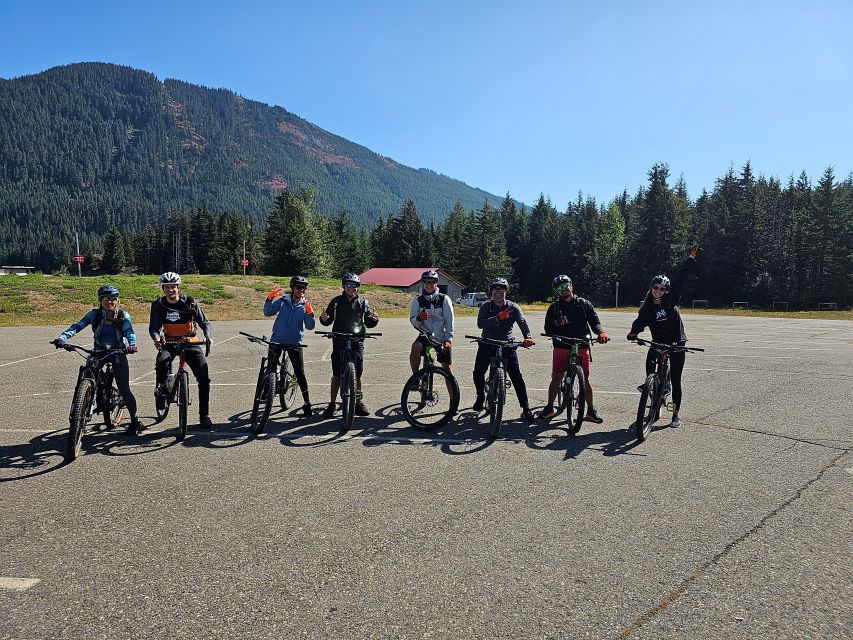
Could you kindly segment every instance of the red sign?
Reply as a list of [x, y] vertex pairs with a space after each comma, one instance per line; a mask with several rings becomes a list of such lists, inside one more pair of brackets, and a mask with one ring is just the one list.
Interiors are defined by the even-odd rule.
[[73, 261], [80, 264], [84, 263], [85, 258], [81, 255], [76, 255], [78, 256], [73, 256]]
[[241, 259], [240, 261], [240, 265], [245, 267], [249, 265], [249, 261], [246, 259]]

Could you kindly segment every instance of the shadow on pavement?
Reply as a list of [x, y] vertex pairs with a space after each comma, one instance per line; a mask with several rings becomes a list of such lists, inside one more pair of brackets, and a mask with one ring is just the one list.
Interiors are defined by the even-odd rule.
[[67, 438], [67, 427], [33, 437], [28, 443], [0, 447], [0, 469], [10, 470], [21, 473], [12, 477], [0, 478], [0, 483], [17, 481], [31, 478], [51, 472], [61, 468], [65, 465], [63, 453], [65, 449]]

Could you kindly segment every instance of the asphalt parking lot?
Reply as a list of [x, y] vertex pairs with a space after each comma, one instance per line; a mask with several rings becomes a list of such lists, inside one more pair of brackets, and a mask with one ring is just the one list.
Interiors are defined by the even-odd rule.
[[[632, 316], [604, 313], [601, 318], [613, 341], [593, 348], [592, 380], [603, 425], [586, 424], [576, 437], [542, 420], [526, 425], [511, 391], [501, 438], [487, 441], [485, 423], [474, 418], [471, 376], [475, 348], [460, 336], [476, 332], [474, 318], [459, 319], [453, 364], [462, 389], [461, 411], [452, 423], [432, 434], [410, 429], [397, 410], [414, 332], [404, 318], [380, 321], [383, 337], [366, 345], [364, 398], [374, 415], [359, 419], [345, 436], [336, 420], [322, 421], [330, 374], [328, 341], [309, 333], [305, 357], [314, 412], [310, 419], [278, 411], [261, 437], [251, 435], [247, 419], [262, 351], [236, 332], [268, 333], [272, 322], [217, 322], [211, 357], [213, 430], [192, 428], [184, 442], [175, 441], [176, 415], [154, 425], [152, 345], [131, 358], [131, 380], [148, 430], [136, 437], [95, 427], [84, 438], [84, 454], [73, 464], [63, 465], [68, 410], [79, 357], [46, 344], [61, 328], [0, 328], [0, 537], [0, 638], [853, 638], [853, 514], [853, 322], [686, 315], [690, 344], [707, 350], [686, 359], [681, 428], [669, 428], [664, 417], [642, 445], [628, 429], [634, 419], [646, 350], [624, 341]], [[519, 356], [534, 408], [545, 405], [551, 348], [543, 341]], [[545, 314], [532, 312], [528, 318], [538, 338]], [[88, 331], [73, 340], [88, 347]]]

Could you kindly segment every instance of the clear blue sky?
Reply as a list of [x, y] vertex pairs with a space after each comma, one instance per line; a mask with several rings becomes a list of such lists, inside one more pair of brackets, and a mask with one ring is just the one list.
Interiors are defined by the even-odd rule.
[[561, 211], [581, 191], [605, 202], [626, 188], [634, 194], [654, 162], [668, 162], [674, 180], [682, 173], [694, 198], [732, 165], [738, 170], [749, 159], [755, 171], [784, 179], [805, 170], [815, 181], [829, 164], [841, 179], [853, 169], [853, 8], [851, 0], [670, 2], [453, 0], [372, 2], [368, 0], [201, 2], [72, 2], [4, 0], [0, 3], [0, 77], [11, 78], [78, 61], [112, 61], [201, 85], [231, 89], [247, 98], [280, 106], [332, 132], [413, 167], [428, 167], [499, 195], [508, 192], [529, 204], [543, 191]]

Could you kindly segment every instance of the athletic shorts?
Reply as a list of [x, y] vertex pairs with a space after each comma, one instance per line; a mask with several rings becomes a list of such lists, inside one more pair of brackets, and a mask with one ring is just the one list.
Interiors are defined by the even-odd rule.
[[[452, 364], [452, 349], [450, 350], [444, 349], [440, 351], [436, 349], [437, 356], [436, 360], [440, 363]], [[422, 344], [425, 349], [429, 343], [424, 336], [420, 336], [414, 341]]]
[[[346, 351], [344, 347], [333, 343], [333, 348], [331, 356], [332, 372], [334, 377], [339, 377], [341, 373], [341, 356]], [[361, 378], [363, 370], [363, 343], [359, 342], [354, 342], [352, 351], [353, 361], [355, 365], [357, 378]]]
[[[554, 347], [552, 355], [552, 373], [564, 373], [567, 368], [567, 359], [572, 350], [569, 349]], [[581, 347], [578, 352], [577, 360], [583, 371], [585, 380], [589, 380], [590, 366], [590, 352], [588, 348]]]

